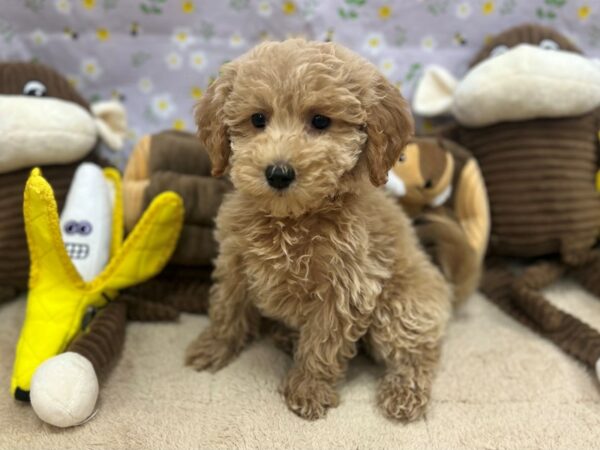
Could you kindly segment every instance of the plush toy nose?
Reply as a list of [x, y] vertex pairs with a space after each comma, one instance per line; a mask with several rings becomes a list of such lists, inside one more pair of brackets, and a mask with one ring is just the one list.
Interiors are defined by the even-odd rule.
[[266, 168], [265, 173], [266, 178], [269, 185], [274, 188], [280, 190], [287, 188], [293, 182], [295, 178], [295, 173], [294, 169], [290, 166], [286, 164], [280, 165], [270, 165]]

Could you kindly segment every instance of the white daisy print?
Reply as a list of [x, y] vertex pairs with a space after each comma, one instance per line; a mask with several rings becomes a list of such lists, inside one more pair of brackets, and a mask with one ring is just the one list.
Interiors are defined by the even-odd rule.
[[71, 12], [71, 4], [70, 0], [56, 0], [55, 3], [55, 7], [58, 12], [62, 14], [69, 15]]
[[141, 78], [138, 82], [138, 89], [143, 93], [147, 93], [151, 92], [154, 86], [152, 80], [147, 77], [143, 77], [145, 78]]
[[170, 53], [165, 56], [165, 61], [166, 63], [168, 68], [172, 70], [177, 70], [181, 68], [182, 64], [182, 58], [180, 54], [173, 52]]
[[165, 119], [172, 115], [175, 110], [175, 106], [173, 102], [170, 94], [162, 94], [156, 96], [152, 98], [151, 105], [151, 109], [154, 115], [160, 118]]
[[389, 77], [394, 71], [396, 67], [396, 65], [394, 61], [390, 58], [387, 58], [382, 60], [379, 64], [379, 68], [382, 73], [387, 77]]
[[421, 41], [421, 48], [425, 51], [430, 52], [434, 50], [437, 46], [437, 42], [433, 36], [432, 35], [428, 35], [424, 37], [423, 37]]
[[30, 38], [34, 45], [39, 46], [40, 46], [44, 45], [47, 41], [47, 36], [42, 30], [38, 29], [37, 29], [30, 34]]
[[272, 12], [272, 8], [270, 2], [268, 1], [260, 1], [258, 4], [258, 13], [262, 16], [267, 17], [271, 16]]
[[86, 58], [81, 61], [80, 68], [81, 71], [84, 76], [85, 77], [91, 80], [97, 80], [102, 73], [102, 69], [95, 58]]
[[456, 7], [456, 16], [461, 19], [465, 19], [469, 17], [471, 14], [472, 10], [471, 5], [467, 2], [460, 2]]
[[184, 49], [186, 48], [195, 41], [195, 39], [192, 34], [190, 28], [176, 28], [173, 32], [171, 39], [172, 42], [179, 46], [179, 48]]
[[238, 33], [236, 31], [230, 38], [230, 46], [234, 48], [236, 48], [242, 46], [245, 42], [244, 38]]
[[384, 37], [381, 33], [369, 33], [366, 38], [364, 46], [366, 51], [372, 54], [376, 54], [380, 53], [385, 46], [385, 42]]
[[200, 51], [197, 51], [190, 54], [189, 61], [191, 67], [197, 70], [201, 71], [206, 65], [206, 58], [205, 53], [204, 53]]

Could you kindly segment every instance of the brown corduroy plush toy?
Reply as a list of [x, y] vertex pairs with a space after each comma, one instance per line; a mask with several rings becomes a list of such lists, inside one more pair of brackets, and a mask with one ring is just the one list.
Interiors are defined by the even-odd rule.
[[179, 311], [205, 312], [208, 306], [207, 299], [213, 260], [217, 253], [217, 244], [213, 237], [214, 219], [224, 196], [232, 187], [228, 179], [211, 177], [210, 161], [195, 135], [191, 133], [170, 130], [143, 137], [135, 147], [125, 170], [123, 186], [127, 229], [131, 229], [151, 200], [166, 189], [178, 193], [184, 201], [185, 211], [184, 225], [179, 242], [168, 266], [158, 276], [147, 282], [124, 291], [124, 295], [133, 306], [136, 298], [147, 302], [160, 301], [159, 307], [167, 314]]
[[553, 341], [565, 351], [599, 372], [600, 334], [579, 319], [555, 307], [542, 295], [541, 290], [564, 275], [570, 274], [595, 295], [600, 297], [600, 250], [594, 249], [600, 233], [600, 195], [594, 186], [598, 167], [600, 116], [600, 61], [585, 58], [570, 41], [553, 29], [534, 25], [522, 25], [508, 30], [491, 39], [474, 59], [466, 76], [460, 82], [441, 67], [429, 67], [417, 88], [413, 105], [415, 112], [427, 117], [450, 112], [459, 124], [445, 134], [463, 145], [473, 153], [481, 166], [490, 200], [492, 225], [489, 254], [504, 257], [518, 257], [527, 264], [520, 274], [505, 260], [489, 260], [482, 289], [492, 301], [537, 332]]

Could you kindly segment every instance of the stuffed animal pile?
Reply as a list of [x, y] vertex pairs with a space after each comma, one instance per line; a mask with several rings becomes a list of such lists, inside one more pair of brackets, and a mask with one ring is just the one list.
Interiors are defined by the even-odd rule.
[[475, 156], [481, 168], [489, 196], [491, 216], [490, 255], [518, 258], [525, 267], [520, 273], [510, 261], [498, 258], [488, 261], [488, 269], [483, 282], [483, 291], [500, 307], [590, 367], [600, 371], [600, 333], [587, 325], [582, 318], [577, 318], [555, 307], [542, 294], [541, 290], [568, 273], [579, 280], [586, 289], [600, 298], [600, 251], [595, 249], [600, 233], [600, 195], [595, 188], [599, 162], [600, 98], [600, 61], [587, 58], [566, 38], [553, 29], [534, 25], [523, 25], [506, 31], [492, 38], [475, 57], [467, 74], [459, 81], [441, 67], [432, 67], [427, 70], [416, 91], [413, 106], [418, 115], [430, 116], [451, 113], [457, 124], [442, 134], [464, 146]]
[[[123, 218], [120, 176], [114, 169], [100, 169], [105, 165], [97, 155], [97, 144], [102, 141], [114, 150], [121, 147], [126, 127], [125, 112], [121, 104], [113, 101], [88, 104], [64, 77], [49, 67], [32, 63], [0, 63], [0, 148], [0, 188], [3, 206], [0, 224], [0, 300], [11, 300], [29, 288], [26, 316], [17, 349], [10, 391], [17, 400], [30, 401], [41, 420], [62, 427], [75, 425], [87, 419], [93, 413], [98, 393], [98, 377], [105, 375], [119, 354], [124, 342], [127, 319], [154, 320], [174, 320], [180, 312], [169, 306], [167, 314], [159, 301], [149, 302], [142, 296], [118, 295], [118, 290], [137, 282], [146, 280], [161, 270], [175, 247], [183, 216], [181, 199], [173, 193], [161, 194], [141, 218], [139, 226], [123, 241]], [[140, 258], [139, 250], [148, 254]]]

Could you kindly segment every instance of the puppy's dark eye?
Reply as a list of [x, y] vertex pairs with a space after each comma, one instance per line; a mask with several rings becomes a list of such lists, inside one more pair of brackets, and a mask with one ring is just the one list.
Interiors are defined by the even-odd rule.
[[425, 185], [424, 183], [424, 187], [427, 189], [430, 189], [433, 185], [432, 180], [426, 180]]
[[401, 163], [405, 161], [406, 161], [406, 156], [403, 152], [402, 154], [400, 154], [399, 158], [399, 162], [401, 162]]
[[255, 128], [264, 128], [266, 125], [266, 116], [262, 113], [256, 113], [251, 116], [251, 121], [252, 123]]
[[320, 130], [325, 129], [329, 126], [331, 122], [330, 118], [327, 117], [322, 115], [316, 115], [312, 117], [311, 123], [313, 127]]
[[31, 80], [26, 83], [23, 89], [23, 94], [28, 96], [32, 96], [41, 97], [45, 96], [47, 92], [47, 88], [44, 84], [36, 80]]

